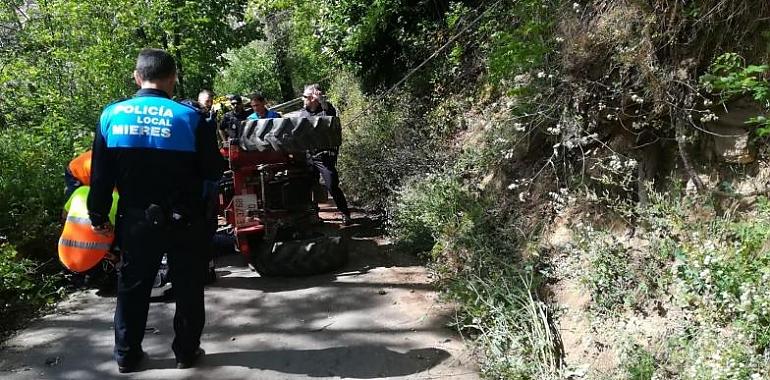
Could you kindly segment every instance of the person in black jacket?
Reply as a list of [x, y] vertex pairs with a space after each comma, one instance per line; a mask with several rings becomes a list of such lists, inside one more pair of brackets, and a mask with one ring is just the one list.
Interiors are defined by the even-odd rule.
[[[351, 216], [345, 196], [342, 190], [339, 186], [339, 177], [336, 166], [338, 150], [334, 150], [323, 150], [310, 152], [311, 156], [311, 163], [318, 171], [323, 178], [327, 190], [331, 195], [334, 200], [335, 204], [342, 215], [342, 220], [344, 225], [351, 225]], [[337, 116], [336, 110], [330, 102], [326, 101], [322, 88], [316, 83], [305, 86], [303, 93], [303, 107], [300, 112], [300, 116], [304, 117], [323, 116]]]
[[244, 123], [251, 112], [246, 110], [245, 109], [240, 95], [233, 95], [228, 97], [232, 110], [224, 114], [222, 121], [219, 127], [219, 132], [223, 141], [228, 141], [231, 139], [238, 139]]
[[114, 320], [115, 339], [114, 356], [120, 372], [136, 371], [146, 356], [142, 349], [151, 288], [163, 254], [167, 253], [176, 296], [174, 323], [175, 337], [172, 346], [179, 368], [191, 367], [204, 353], [199, 344], [205, 318], [203, 286], [207, 269], [205, 205], [207, 183], [218, 180], [224, 171], [217, 147], [215, 132], [196, 109], [170, 99], [176, 80], [176, 65], [173, 57], [163, 50], [143, 49], [138, 56], [133, 78], [141, 88], [132, 98], [111, 103], [103, 110], [93, 143], [91, 188], [88, 199], [89, 215], [94, 232], [109, 233], [113, 229], [108, 218], [114, 187], [120, 195], [115, 233], [121, 247], [121, 257], [118, 269], [117, 303]]

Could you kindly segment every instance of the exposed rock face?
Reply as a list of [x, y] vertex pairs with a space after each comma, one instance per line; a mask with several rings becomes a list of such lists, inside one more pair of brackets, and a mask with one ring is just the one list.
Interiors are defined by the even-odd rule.
[[750, 119], [764, 114], [762, 107], [748, 98], [740, 98], [725, 105], [725, 107], [714, 111], [718, 119], [707, 124], [708, 130], [719, 135], [714, 135], [714, 154], [724, 162], [734, 164], [746, 164], [756, 161], [756, 153], [750, 143], [752, 126], [745, 124]]

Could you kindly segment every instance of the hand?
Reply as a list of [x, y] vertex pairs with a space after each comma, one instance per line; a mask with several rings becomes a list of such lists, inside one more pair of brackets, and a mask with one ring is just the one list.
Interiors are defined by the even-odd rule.
[[106, 260], [114, 266], [118, 264], [120, 260], [120, 256], [118, 252], [117, 254], [114, 252], [110, 251], [105, 255], [104, 259]]
[[97, 233], [101, 235], [108, 236], [112, 235], [114, 233], [114, 229], [111, 223], [109, 221], [99, 226], [91, 226], [92, 230]]

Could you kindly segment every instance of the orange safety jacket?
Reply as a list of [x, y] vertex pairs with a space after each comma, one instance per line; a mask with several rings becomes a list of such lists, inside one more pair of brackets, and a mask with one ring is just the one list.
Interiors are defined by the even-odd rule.
[[[65, 206], [68, 212], [64, 227], [58, 245], [59, 258], [63, 265], [73, 272], [85, 272], [96, 266], [108, 253], [114, 241], [114, 235], [103, 235], [92, 230], [87, 207], [87, 200], [90, 186], [80, 186], [72, 195]], [[113, 193], [113, 204], [110, 216], [111, 221], [114, 225], [118, 198], [117, 193]]]

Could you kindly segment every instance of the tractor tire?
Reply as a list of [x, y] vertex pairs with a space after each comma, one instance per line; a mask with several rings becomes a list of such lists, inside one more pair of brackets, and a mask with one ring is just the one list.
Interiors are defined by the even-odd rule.
[[289, 118], [260, 119], [247, 121], [240, 139], [240, 148], [246, 151], [296, 153], [306, 151], [335, 149], [341, 145], [341, 128], [339, 118], [335, 117], [295, 117]]
[[275, 241], [271, 243], [260, 238], [255, 238], [248, 242], [252, 250], [250, 262], [256, 272], [265, 277], [287, 277], [306, 276], [326, 273], [340, 268], [347, 262], [348, 256], [347, 245], [342, 236], [332, 236], [325, 234], [319, 233], [312, 237], [303, 239]]

